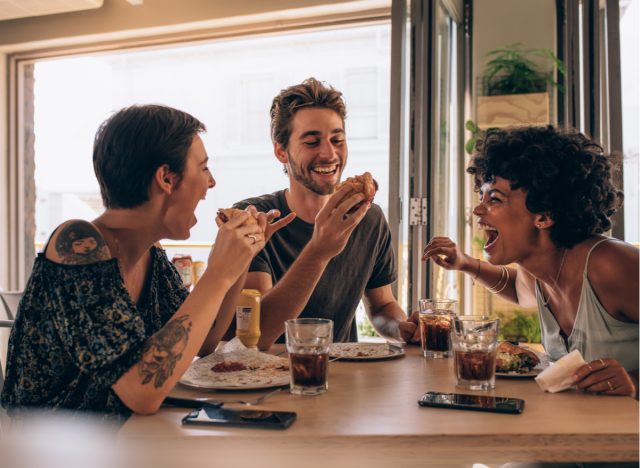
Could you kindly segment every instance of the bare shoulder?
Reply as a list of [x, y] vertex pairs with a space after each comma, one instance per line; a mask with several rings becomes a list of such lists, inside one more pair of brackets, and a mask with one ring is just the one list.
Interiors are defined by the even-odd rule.
[[615, 316], [619, 314], [637, 322], [638, 316], [639, 263], [640, 259], [638, 248], [632, 245], [615, 239], [606, 242], [602, 242], [593, 249], [587, 269], [587, 275], [594, 290], [607, 310]]
[[606, 242], [602, 242], [595, 247], [592, 252], [589, 260], [588, 271], [588, 275], [591, 281], [618, 281], [625, 278], [638, 280], [638, 275], [639, 249], [628, 243], [616, 239], [612, 239]]
[[67, 221], [59, 226], [54, 232], [49, 243], [45, 253], [46, 258], [54, 262], [63, 264], [76, 265], [89, 264], [94, 263], [112, 258], [110, 251], [102, 234], [93, 224], [87, 221], [75, 219]]

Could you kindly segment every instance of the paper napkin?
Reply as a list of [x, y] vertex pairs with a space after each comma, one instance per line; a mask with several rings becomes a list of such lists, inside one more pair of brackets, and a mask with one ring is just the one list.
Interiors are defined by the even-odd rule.
[[559, 392], [568, 389], [574, 385], [573, 375], [577, 369], [586, 364], [581, 354], [578, 350], [574, 350], [557, 361], [538, 375], [535, 379], [539, 386], [544, 390], [553, 393]]

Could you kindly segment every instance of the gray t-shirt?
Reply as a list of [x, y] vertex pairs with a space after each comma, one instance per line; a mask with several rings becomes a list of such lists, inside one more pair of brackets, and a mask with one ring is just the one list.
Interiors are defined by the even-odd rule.
[[[343, 251], [329, 262], [300, 317], [328, 318], [334, 320], [334, 342], [357, 341], [357, 332], [355, 320], [355, 310], [366, 289], [373, 289], [387, 285], [396, 280], [397, 274], [389, 227], [379, 206], [373, 204], [364, 218], [352, 233]], [[311, 238], [315, 226], [296, 218], [291, 223], [274, 234], [261, 252], [256, 255], [248, 271], [269, 272], [274, 285], [280, 280]], [[278, 209], [283, 217], [291, 212], [287, 204], [284, 190], [270, 194], [244, 200], [235, 204], [235, 208], [244, 208], [251, 203], [260, 211], [266, 212], [272, 209]], [[282, 342], [284, 337], [280, 337], [277, 342]]]

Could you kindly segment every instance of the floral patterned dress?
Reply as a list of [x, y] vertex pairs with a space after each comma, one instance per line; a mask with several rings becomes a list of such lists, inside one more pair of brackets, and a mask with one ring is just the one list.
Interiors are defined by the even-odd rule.
[[2, 405], [12, 417], [20, 408], [61, 409], [84, 411], [125, 418], [131, 414], [131, 410], [122, 403], [111, 387], [141, 356], [145, 341], [165, 324], [185, 300], [188, 293], [175, 269], [161, 248], [151, 247], [151, 275], [148, 290], [136, 305], [123, 284], [116, 259], [84, 265], [64, 265], [49, 261], [41, 252], [36, 259], [10, 336], [7, 361], [7, 375], [1, 398]]

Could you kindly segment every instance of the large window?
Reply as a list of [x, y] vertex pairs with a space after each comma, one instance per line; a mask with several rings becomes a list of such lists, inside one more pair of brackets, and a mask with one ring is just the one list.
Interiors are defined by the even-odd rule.
[[34, 64], [34, 131], [35, 135], [36, 229], [34, 242], [38, 251], [57, 225], [69, 218], [94, 219], [103, 209], [91, 159], [93, 137], [99, 124], [117, 109], [136, 103], [159, 103], [179, 108], [193, 114], [207, 125], [208, 130], [203, 139], [211, 160], [211, 168], [217, 183], [197, 209], [198, 224], [191, 230], [191, 238], [185, 243], [164, 242], [170, 257], [177, 252], [190, 254], [194, 259], [205, 260], [217, 230], [214, 220], [216, 211], [244, 198], [283, 189], [287, 184], [287, 179], [273, 154], [269, 133], [269, 110], [272, 98], [283, 88], [311, 76], [327, 82], [345, 93], [348, 115], [346, 123], [350, 155], [344, 176], [370, 171], [381, 184], [376, 200], [387, 213], [388, 198], [390, 25], [386, 23], [336, 29], [217, 41], [203, 44], [38, 61]]
[[623, 135], [625, 212], [624, 239], [628, 242], [640, 244], [640, 138], [638, 132], [640, 124], [640, 90], [638, 84], [640, 80], [640, 66], [637, 56], [637, 46], [640, 41], [640, 34], [638, 28], [640, 21], [640, 1], [620, 0], [620, 7], [621, 85]]

